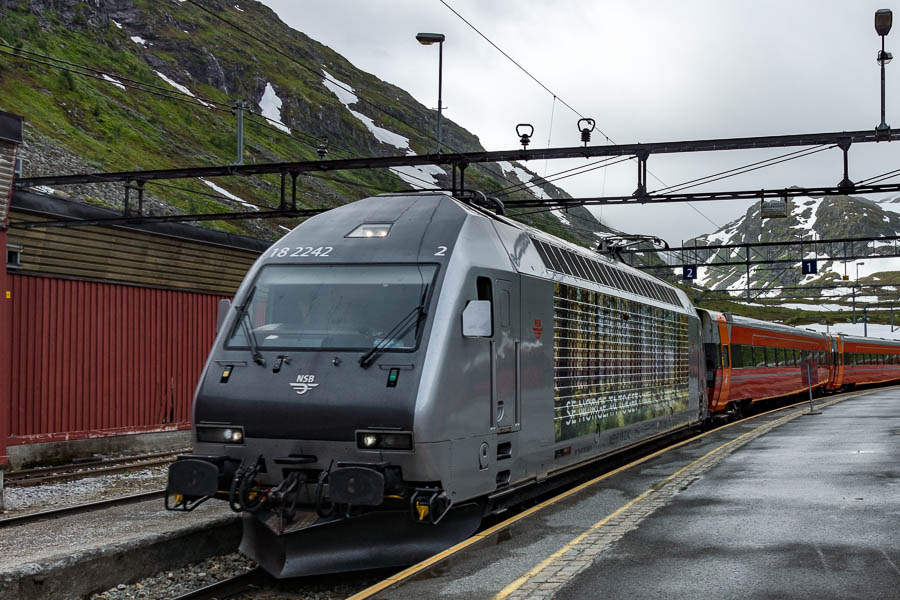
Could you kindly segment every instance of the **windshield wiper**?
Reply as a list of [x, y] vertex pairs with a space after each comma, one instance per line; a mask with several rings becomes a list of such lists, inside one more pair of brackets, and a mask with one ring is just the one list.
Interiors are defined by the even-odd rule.
[[248, 295], [243, 305], [238, 310], [238, 315], [239, 321], [251, 351], [254, 362], [262, 366], [266, 366], [265, 361], [259, 350], [258, 343], [255, 333], [249, 323], [249, 314], [248, 309], [256, 290], [255, 286]]
[[359, 360], [359, 365], [365, 369], [369, 367], [387, 346], [389, 343], [405, 334], [411, 327], [415, 326], [416, 328], [426, 313], [423, 300], [423, 303], [415, 307], [408, 313], [384, 336], [380, 342], [362, 356]]

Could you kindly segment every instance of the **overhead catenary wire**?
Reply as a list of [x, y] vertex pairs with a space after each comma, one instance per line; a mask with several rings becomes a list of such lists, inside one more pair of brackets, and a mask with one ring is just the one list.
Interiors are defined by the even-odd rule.
[[652, 195], [667, 192], [676, 192], [750, 172], [785, 162], [802, 158], [836, 147], [835, 145], [821, 145], [814, 147], [796, 151], [742, 166], [712, 174], [707, 176], [684, 182], [649, 192]]
[[203, 100], [174, 90], [162, 92], [137, 85], [126, 81], [118, 82], [119, 81], [112, 82], [103, 78], [102, 74], [82, 71], [32, 57], [26, 56], [0, 49], [0, 54], [8, 55], [18, 59], [33, 62], [61, 70], [96, 79], [112, 85], [120, 84], [124, 87], [155, 95], [160, 96], [198, 106], [204, 106], [209, 109], [224, 112], [230, 112], [230, 107], [224, 108], [217, 106], [206, 106]]
[[[585, 116], [578, 111], [538, 79], [483, 33], [473, 24], [464, 17], [445, 0], [439, 0], [440, 2], [494, 48], [542, 88], [570, 110], [581, 118]], [[610, 138], [599, 128], [596, 129], [609, 141]]]
[[[471, 28], [480, 36], [545, 90], [559, 100], [565, 106], [578, 116], [584, 119], [584, 115], [575, 109], [551, 90], [508, 54], [498, 46], [469, 21], [464, 17], [444, 0], [438, 0], [445, 6]], [[716, 227], [720, 228], [721, 226], [711, 219], [691, 203], [686, 203], [696, 212]], [[603, 135], [607, 142], [613, 144], [615, 143], [610, 136], [603, 131], [599, 126], [595, 128]], [[660, 184], [667, 185], [662, 180], [649, 170], [648, 171]], [[605, 171], [604, 173], [604, 188], [605, 186]]]
[[[586, 165], [582, 165], [561, 171], [539, 181], [535, 181], [523, 182], [497, 191], [492, 195], [501, 196], [505, 196], [518, 191], [524, 190], [530, 187], [535, 187], [546, 183], [553, 182], [582, 174], [631, 160], [631, 157], [609, 157]], [[581, 171], [576, 173], [569, 173], [577, 170]]]

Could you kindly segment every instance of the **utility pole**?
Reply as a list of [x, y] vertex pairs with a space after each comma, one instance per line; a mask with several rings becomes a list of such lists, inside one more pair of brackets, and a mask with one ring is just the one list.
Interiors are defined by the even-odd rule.
[[235, 105], [237, 112], [237, 129], [236, 152], [236, 165], [243, 165], [243, 111], [246, 107], [243, 100], [238, 100]]
[[856, 293], [857, 289], [855, 285], [852, 289], [852, 323], [856, 325]]
[[867, 337], [867, 320], [868, 322], [867, 315], [867, 305], [863, 305], [863, 313], [864, 333], [864, 337]]

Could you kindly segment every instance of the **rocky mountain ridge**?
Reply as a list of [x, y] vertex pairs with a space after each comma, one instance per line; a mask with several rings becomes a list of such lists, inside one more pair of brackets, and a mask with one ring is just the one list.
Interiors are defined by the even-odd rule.
[[[878, 288], [869, 288], [864, 299], [876, 303], [879, 296], [896, 296], [897, 288], [892, 283], [900, 283], [900, 258], [884, 256], [898, 253], [898, 242], [889, 240], [856, 244], [857, 253], [872, 256], [854, 261], [833, 260], [827, 251], [837, 256], [853, 246], [852, 242], [824, 246], [817, 244], [818, 253], [814, 252], [812, 244], [803, 249], [799, 247], [776, 246], [761, 250], [767, 257], [788, 262], [751, 266], [748, 274], [745, 265], [711, 266], [730, 255], [732, 259], [744, 258], [744, 251], [721, 251], [705, 266], [700, 267], [695, 285], [699, 288], [724, 292], [734, 297], [746, 297], [748, 284], [753, 298], [830, 298], [834, 303], [853, 296], [855, 284], [863, 285], [880, 284]], [[688, 241], [684, 245], [702, 248], [716, 245], [782, 241], [787, 240], [801, 241], [888, 237], [900, 235], [900, 197], [876, 201], [850, 196], [832, 196], [821, 198], [803, 197], [790, 200], [786, 218], [762, 218], [759, 204], [752, 205], [743, 216], [727, 224], [717, 231]], [[801, 271], [800, 258], [817, 259], [818, 273], [805, 275]], [[782, 287], [798, 287], [802, 290], [781, 290]], [[830, 286], [835, 289], [817, 289]]]

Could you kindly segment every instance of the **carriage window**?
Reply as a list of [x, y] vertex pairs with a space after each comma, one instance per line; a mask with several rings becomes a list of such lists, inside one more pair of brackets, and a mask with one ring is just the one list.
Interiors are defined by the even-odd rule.
[[776, 348], [772, 347], [765, 347], [766, 363], [769, 367], [774, 367], [778, 365], [777, 358], [777, 353]]
[[753, 347], [749, 345], [742, 345], [742, 367], [753, 367], [755, 364], [753, 354]]
[[765, 349], [762, 347], [754, 346], [753, 349], [754, 359], [754, 363], [756, 367], [766, 367]]
[[723, 361], [723, 368], [730, 368], [729, 347], [728, 345], [723, 345], [722, 349]]

